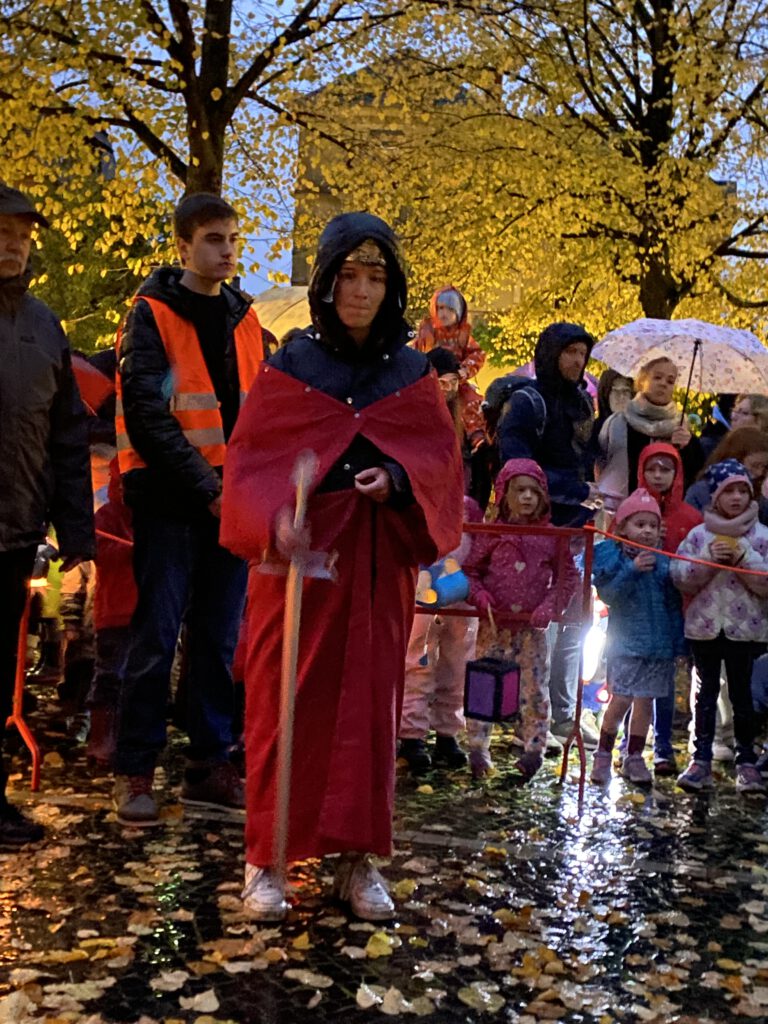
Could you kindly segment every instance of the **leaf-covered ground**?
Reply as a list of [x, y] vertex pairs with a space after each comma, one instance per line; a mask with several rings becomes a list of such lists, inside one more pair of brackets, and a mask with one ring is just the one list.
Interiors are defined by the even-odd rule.
[[588, 786], [580, 808], [577, 785], [556, 783], [557, 762], [549, 761], [531, 788], [515, 788], [503, 767], [511, 758], [504, 741], [497, 744], [498, 773], [485, 784], [473, 784], [467, 773], [435, 773], [419, 782], [402, 775], [398, 787], [396, 856], [386, 869], [398, 904], [397, 922], [384, 928], [354, 921], [328, 898], [333, 862], [303, 864], [292, 874], [296, 906], [283, 928], [254, 924], [241, 914], [242, 822], [224, 815], [189, 814], [176, 801], [181, 741], [176, 737], [166, 763], [164, 824], [137, 834], [116, 824], [110, 804], [110, 779], [90, 776], [81, 751], [48, 729], [42, 793], [30, 797], [26, 756], [16, 758], [15, 794], [48, 829], [47, 840], [32, 849], [0, 853], [0, 1022], [165, 1022], [289, 1024], [424, 1019], [444, 1024], [472, 1021], [656, 1022], [762, 1021], [768, 1018], [768, 820], [765, 799], [740, 799], [726, 769], [713, 796], [689, 797], [667, 780], [645, 794], [617, 780], [605, 791]]

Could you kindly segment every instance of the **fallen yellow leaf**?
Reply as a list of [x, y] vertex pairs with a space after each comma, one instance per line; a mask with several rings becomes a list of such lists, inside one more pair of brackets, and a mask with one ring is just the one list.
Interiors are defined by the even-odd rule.
[[376, 931], [370, 937], [365, 947], [365, 951], [367, 956], [372, 959], [387, 956], [391, 956], [395, 947], [401, 944], [399, 938], [389, 935], [385, 932], [381, 931]]

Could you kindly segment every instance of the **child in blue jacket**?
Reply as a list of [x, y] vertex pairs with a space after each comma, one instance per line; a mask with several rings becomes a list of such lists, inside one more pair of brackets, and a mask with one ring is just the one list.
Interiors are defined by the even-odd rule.
[[[673, 684], [676, 656], [686, 652], [680, 596], [670, 579], [670, 558], [622, 543], [610, 540], [596, 546], [594, 554], [593, 579], [600, 597], [609, 607], [607, 647], [607, 676], [611, 699], [603, 718], [598, 748], [594, 756], [591, 780], [600, 784], [610, 780], [612, 753], [620, 724], [631, 706], [628, 746], [621, 770], [626, 779], [640, 785], [650, 785], [652, 778], [642, 756], [653, 713], [654, 698], [666, 695]], [[629, 541], [655, 548], [660, 546], [661, 513], [657, 501], [641, 487], [621, 503], [614, 519], [614, 532]]]

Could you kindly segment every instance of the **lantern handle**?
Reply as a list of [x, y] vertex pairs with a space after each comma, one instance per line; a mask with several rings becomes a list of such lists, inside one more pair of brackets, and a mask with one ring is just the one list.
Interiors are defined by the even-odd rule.
[[489, 604], [487, 611], [489, 622], [493, 636], [494, 640], [498, 639], [498, 630], [496, 624], [495, 619], [492, 612], [491, 606]]

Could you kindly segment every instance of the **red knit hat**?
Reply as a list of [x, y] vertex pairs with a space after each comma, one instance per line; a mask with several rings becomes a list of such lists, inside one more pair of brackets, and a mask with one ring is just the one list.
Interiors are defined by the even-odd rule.
[[659, 504], [645, 488], [638, 488], [622, 501], [616, 512], [614, 520], [614, 529], [618, 530], [632, 515], [642, 512], [649, 512], [656, 516], [660, 522], [662, 518]]

